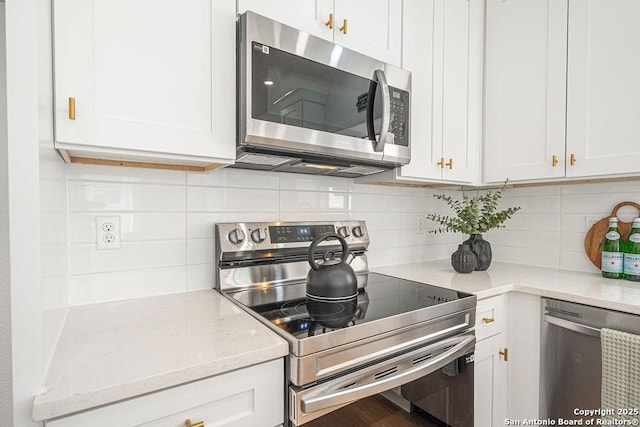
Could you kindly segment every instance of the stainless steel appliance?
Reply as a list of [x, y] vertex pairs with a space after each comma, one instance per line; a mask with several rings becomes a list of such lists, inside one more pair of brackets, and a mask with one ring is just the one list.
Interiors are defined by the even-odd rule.
[[[475, 342], [474, 327], [476, 297], [470, 294], [369, 272], [367, 254], [370, 241], [366, 225], [363, 221], [320, 222], [224, 223], [215, 225], [215, 262], [218, 290], [287, 340], [290, 350], [287, 362], [286, 418], [291, 425], [302, 425], [357, 400], [401, 386], [403, 396], [421, 410], [453, 427], [473, 426], [473, 365]], [[311, 242], [318, 234], [336, 232], [346, 240], [349, 253], [348, 261], [357, 275], [358, 291], [354, 299], [337, 301], [318, 301], [306, 295], [306, 277], [309, 271], [308, 250]], [[312, 255], [316, 262], [342, 256], [342, 247], [335, 239], [319, 242]]]
[[[580, 419], [573, 412], [577, 409], [601, 409], [602, 357], [600, 330], [606, 328], [618, 330], [640, 335], [640, 316], [553, 299], [543, 298], [542, 311], [541, 375], [540, 400], [540, 411], [541, 419]], [[585, 415], [586, 420], [594, 417]]]
[[401, 69], [248, 11], [238, 19], [238, 138], [236, 167], [352, 177], [371, 174], [408, 163], [410, 159], [409, 121], [410, 113], [410, 72]]

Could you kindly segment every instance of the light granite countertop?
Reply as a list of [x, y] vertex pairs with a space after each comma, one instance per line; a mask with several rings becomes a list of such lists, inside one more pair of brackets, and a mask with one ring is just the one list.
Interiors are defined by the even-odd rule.
[[481, 299], [511, 291], [521, 292], [631, 313], [640, 315], [640, 282], [604, 278], [596, 272], [591, 273], [570, 271], [497, 262], [493, 262], [487, 271], [477, 271], [467, 274], [455, 273], [449, 260], [434, 261], [374, 268], [376, 272], [475, 294]]
[[288, 343], [214, 290], [208, 290], [71, 307], [43, 387], [47, 390], [35, 397], [32, 415], [36, 421], [57, 417], [249, 366], [283, 357], [288, 354]]
[[[288, 344], [265, 326], [213, 290], [207, 290], [122, 301], [71, 307], [44, 384], [46, 391], [34, 397], [33, 418], [37, 421], [56, 417], [133, 397], [282, 357], [288, 354]], [[453, 270], [449, 260], [442, 260], [374, 268], [376, 272], [475, 294], [481, 299], [513, 291], [522, 292], [632, 313], [640, 315], [640, 283], [622, 280], [605, 279], [596, 273], [585, 273], [496, 262], [486, 271], [460, 275]]]

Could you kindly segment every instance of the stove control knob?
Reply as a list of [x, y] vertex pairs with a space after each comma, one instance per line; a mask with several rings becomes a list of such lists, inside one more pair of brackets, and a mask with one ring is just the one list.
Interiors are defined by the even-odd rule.
[[344, 226], [340, 226], [337, 231], [340, 236], [344, 238], [346, 238], [350, 236], [350, 232], [348, 227]]
[[265, 231], [266, 230], [258, 228], [260, 229], [256, 229], [251, 232], [251, 239], [256, 243], [261, 243], [265, 241], [267, 236]]
[[245, 239], [245, 235], [243, 231], [241, 229], [237, 228], [228, 233], [228, 237], [229, 241], [233, 244], [238, 244], [242, 243]]
[[353, 226], [352, 232], [355, 237], [360, 238], [364, 236], [364, 231], [362, 227], [360, 226], [355, 226], [354, 228]]

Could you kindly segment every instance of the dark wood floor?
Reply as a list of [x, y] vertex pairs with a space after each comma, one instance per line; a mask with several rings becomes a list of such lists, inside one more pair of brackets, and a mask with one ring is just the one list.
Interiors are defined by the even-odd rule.
[[309, 423], [305, 424], [305, 427], [431, 427], [436, 426], [423, 418], [416, 414], [409, 414], [396, 406], [385, 398], [379, 395], [375, 395], [368, 398], [360, 400], [352, 404], [324, 416]]

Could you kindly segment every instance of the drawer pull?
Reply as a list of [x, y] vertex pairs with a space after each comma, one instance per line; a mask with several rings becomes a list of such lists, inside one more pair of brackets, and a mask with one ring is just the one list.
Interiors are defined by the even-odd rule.
[[73, 97], [69, 97], [68, 100], [68, 118], [71, 120], [75, 120], [76, 118], [75, 102], [75, 98]]
[[203, 421], [192, 423], [190, 419], [186, 419], [184, 423], [185, 425], [185, 427], [205, 427], [205, 425]]
[[483, 317], [482, 320], [485, 324], [491, 323], [495, 321], [496, 320], [492, 317], [490, 318], [486, 317]]

